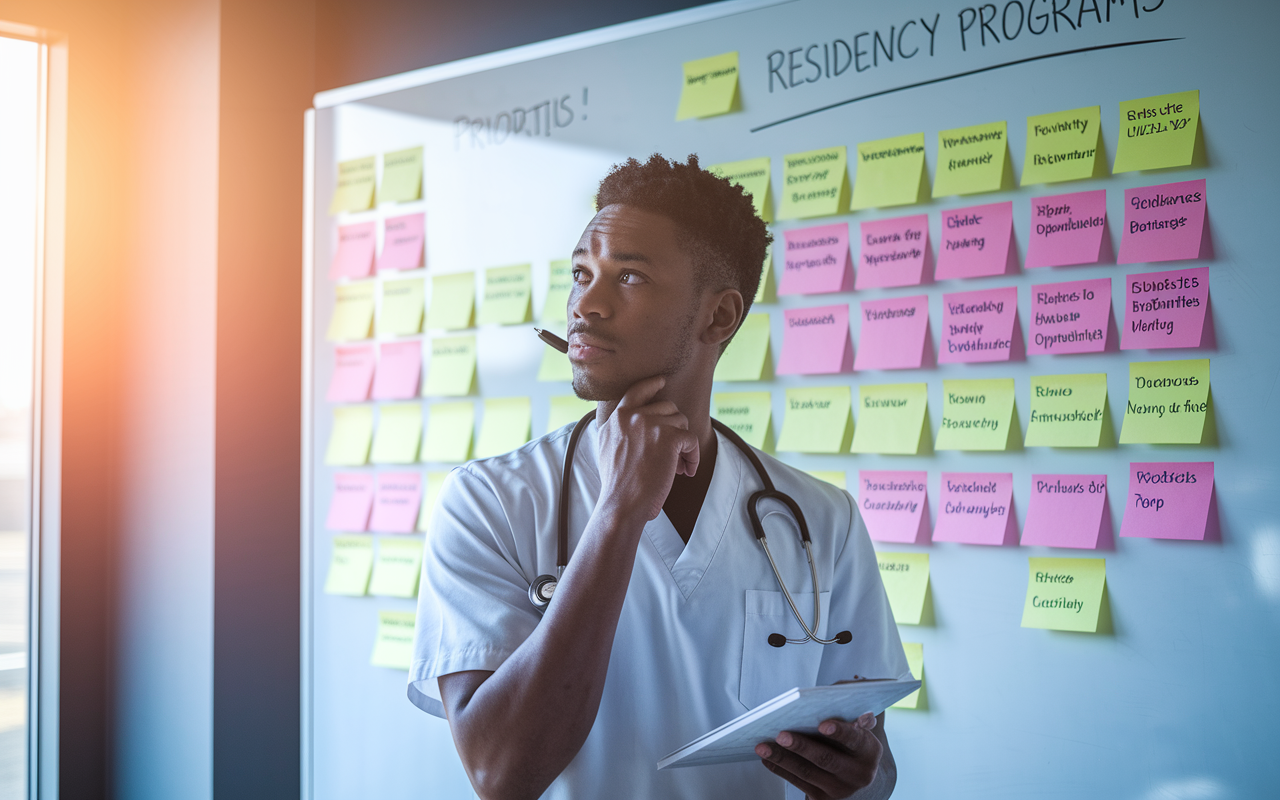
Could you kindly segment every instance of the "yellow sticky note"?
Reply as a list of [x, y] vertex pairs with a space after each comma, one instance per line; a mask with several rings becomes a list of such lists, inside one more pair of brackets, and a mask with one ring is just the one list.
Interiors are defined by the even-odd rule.
[[415, 612], [379, 611], [379, 622], [370, 663], [375, 666], [404, 670], [408, 670], [412, 663], [413, 641], [416, 616]]
[[383, 282], [381, 306], [379, 311], [377, 328], [380, 335], [406, 336], [421, 332], [424, 307], [425, 281], [419, 278]]
[[474, 335], [433, 338], [430, 343], [430, 360], [423, 392], [423, 396], [464, 396], [474, 392], [477, 357], [476, 340]]
[[766, 247], [766, 255], [762, 266], [761, 279], [752, 303], [772, 303], [777, 301], [776, 286], [772, 269], [773, 262], [772, 249], [772, 243]]
[[326, 594], [353, 596], [364, 596], [367, 592], [374, 558], [372, 537], [365, 535], [346, 535], [332, 537], [332, 552], [324, 588]]
[[939, 149], [933, 197], [939, 197], [998, 191], [1003, 184], [1007, 147], [1007, 131], [1005, 121], [940, 131], [938, 135]]
[[373, 207], [376, 179], [376, 156], [368, 156], [338, 163], [337, 185], [331, 201], [329, 213], [365, 211]]
[[385, 154], [382, 181], [378, 189], [378, 202], [406, 202], [420, 199], [423, 173], [423, 148], [419, 146]]
[[373, 564], [372, 577], [368, 590], [370, 595], [409, 598], [417, 597], [424, 548], [423, 541], [412, 537], [402, 538], [380, 537], [377, 556]]
[[441, 489], [449, 473], [437, 471], [428, 471], [425, 476], [425, 482], [416, 529], [421, 532], [429, 531], [430, 519], [438, 500]]
[[504, 267], [486, 269], [484, 291], [479, 317], [480, 324], [520, 324], [531, 320], [531, 264], [523, 264]]
[[738, 88], [738, 53], [734, 51], [716, 56], [685, 62], [683, 66], [683, 81], [680, 99], [676, 114], [676, 121], [724, 114], [732, 110]]
[[375, 304], [375, 281], [363, 281], [355, 283], [339, 284], [335, 287], [335, 305], [326, 337], [330, 341], [348, 341], [368, 338], [371, 335]]
[[851, 389], [847, 386], [789, 388], [786, 392], [786, 407], [782, 429], [777, 447], [780, 451], [817, 453], [840, 453], [848, 450], [851, 424]]
[[925, 166], [924, 133], [917, 133], [858, 144], [857, 161], [851, 208], [856, 209], [897, 206], [919, 202]]
[[1014, 410], [1014, 381], [1010, 379], [954, 380], [943, 380], [944, 405], [941, 425], [935, 445], [937, 450], [1007, 450]]
[[713, 416], [740, 436], [745, 442], [758, 449], [766, 449], [771, 425], [771, 393], [764, 392], [715, 393], [712, 398], [713, 408]]
[[429, 409], [426, 434], [421, 457], [424, 462], [462, 463], [470, 458], [475, 421], [475, 408], [471, 401], [432, 404]]
[[1119, 139], [1113, 173], [1140, 170], [1149, 170], [1190, 165], [1192, 160], [1199, 119], [1199, 90], [1162, 95], [1121, 102], [1119, 109]]
[[770, 358], [770, 322], [768, 313], [752, 313], [747, 316], [720, 358], [714, 371], [714, 381], [759, 381], [766, 377], [765, 370]]
[[783, 194], [778, 216], [783, 219], [796, 219], [835, 215], [845, 210], [847, 196], [847, 148], [842, 146], [787, 155], [784, 159]]
[[805, 473], [816, 479], [830, 484], [843, 490], [847, 489], [847, 477], [845, 471], [817, 470], [804, 470]]
[[852, 443], [852, 453], [918, 454], [927, 405], [927, 383], [911, 383], [909, 384], [859, 385], [858, 419]]
[[386, 464], [404, 464], [416, 462], [422, 431], [422, 409], [417, 403], [381, 405], [379, 411], [379, 422], [370, 458], [373, 463]]
[[324, 464], [331, 466], [347, 466], [362, 465], [367, 462], [370, 445], [373, 433], [373, 407], [367, 405], [341, 406], [334, 408], [334, 420]]
[[475, 286], [473, 272], [463, 272], [434, 276], [432, 280], [432, 294], [427, 315], [427, 327], [435, 329], [458, 330], [472, 327], [474, 322]]
[[549, 267], [548, 289], [541, 317], [542, 323], [567, 323], [567, 305], [572, 287], [572, 260], [551, 260]]
[[876, 551], [882, 581], [891, 606], [896, 623], [903, 624], [919, 625], [923, 614], [925, 598], [929, 583], [929, 557], [927, 553]]
[[709, 166], [707, 170], [739, 186], [751, 196], [757, 215], [765, 222], [773, 222], [770, 191], [770, 158], [762, 157], [732, 162], [728, 162]]
[[1077, 447], [1099, 447], [1107, 393], [1107, 374], [1081, 374], [1076, 375], [1036, 376], [1031, 379], [1031, 393], [1030, 416], [1025, 442], [1027, 446]]
[[[571, 363], [566, 355], [547, 345], [543, 350], [537, 380], [541, 382], [567, 382], [572, 381], [573, 376]], [[564, 339], [566, 333], [565, 326], [560, 326], [557, 330], [550, 327], [546, 328]]]
[[484, 401], [484, 412], [475, 449], [477, 458], [484, 458], [501, 454], [517, 448], [529, 441], [531, 430], [531, 403], [529, 397], [508, 397], [506, 398], [489, 398]]
[[1021, 626], [1025, 627], [1096, 633], [1105, 584], [1105, 558], [1048, 558], [1030, 557], [1029, 562], [1029, 579]]
[[549, 411], [547, 429], [548, 433], [569, 424], [577, 423], [587, 412], [595, 409], [597, 405], [595, 401], [584, 400], [573, 395], [559, 395], [549, 397]]
[[1027, 142], [1021, 181], [1022, 186], [1090, 178], [1093, 174], [1099, 153], [1100, 129], [1100, 105], [1027, 117]]
[[923, 659], [923, 645], [919, 643], [902, 642], [902, 644], [908, 665], [914, 679], [921, 681], [920, 688], [896, 702], [890, 707], [906, 709], [921, 709], [921, 694], [925, 688], [924, 666]]
[[1121, 444], [1140, 443], [1165, 444], [1198, 444], [1202, 441], [1206, 418], [1210, 385], [1210, 364], [1208, 358], [1154, 362], [1131, 362], [1129, 366], [1129, 393], [1120, 440]]

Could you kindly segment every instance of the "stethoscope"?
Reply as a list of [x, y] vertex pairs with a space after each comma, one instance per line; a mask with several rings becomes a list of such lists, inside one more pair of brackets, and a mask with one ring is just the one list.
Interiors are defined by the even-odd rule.
[[[823, 645], [849, 643], [853, 638], [849, 631], [841, 631], [832, 639], [821, 639], [815, 632], [820, 626], [820, 597], [817, 574], [811, 547], [811, 541], [804, 516], [798, 505], [791, 497], [775, 488], [766, 470], [756, 454], [737, 434], [717, 420], [711, 419], [713, 428], [727, 438], [748, 458], [765, 487], [749, 497], [747, 508], [754, 534], [762, 546], [787, 603], [806, 635], [802, 638], [789, 638], [779, 633], [771, 633], [766, 640], [775, 647], [812, 641]], [[807, 625], [799, 611], [771, 553], [758, 509], [759, 502], [768, 499], [777, 500], [789, 508], [798, 526], [800, 539], [806, 554], [814, 590], [813, 626]], [[538, 575], [529, 588], [529, 600], [541, 613], [546, 611], [568, 561], [568, 525], [570, 480], [575, 453], [582, 434], [597, 413], [593, 410], [582, 417], [571, 433], [565, 458], [559, 497], [556, 574]]]

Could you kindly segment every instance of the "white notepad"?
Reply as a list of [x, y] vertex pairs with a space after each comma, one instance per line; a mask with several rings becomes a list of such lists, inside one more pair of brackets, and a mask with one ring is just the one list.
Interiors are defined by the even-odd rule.
[[758, 759], [754, 749], [760, 742], [771, 741], [784, 730], [806, 734], [817, 734], [819, 723], [832, 718], [853, 720], [868, 712], [878, 714], [922, 685], [919, 680], [882, 679], [860, 681], [828, 686], [791, 689], [681, 747], [658, 762], [657, 769], [704, 765]]

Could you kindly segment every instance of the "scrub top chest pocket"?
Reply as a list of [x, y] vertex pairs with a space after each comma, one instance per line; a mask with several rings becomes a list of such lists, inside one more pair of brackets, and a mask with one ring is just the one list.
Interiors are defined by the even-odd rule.
[[[790, 638], [801, 638], [804, 634], [781, 591], [747, 590], [745, 594], [745, 619], [739, 694], [739, 700], [748, 710], [792, 688], [815, 686], [824, 650], [823, 646], [813, 642], [774, 647], [767, 641], [771, 634], [780, 633]], [[813, 592], [793, 592], [792, 596], [801, 614], [809, 621], [813, 611]], [[823, 591], [819, 596], [822, 619], [818, 632], [821, 637], [826, 635], [830, 593]]]

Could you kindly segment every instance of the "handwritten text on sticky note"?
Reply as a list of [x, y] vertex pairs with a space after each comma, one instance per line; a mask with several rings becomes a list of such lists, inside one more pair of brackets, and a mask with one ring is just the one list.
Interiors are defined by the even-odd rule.
[[867, 221], [860, 223], [860, 252], [855, 284], [857, 290], [917, 285], [922, 281], [928, 241], [928, 218], [926, 214], [891, 219]]
[[1201, 247], [1207, 201], [1206, 184], [1204, 179], [1129, 189], [1125, 190], [1125, 217], [1117, 263], [1121, 264], [1193, 259], [1198, 257]]
[[1120, 534], [1124, 537], [1135, 537], [1192, 540], [1204, 540], [1214, 484], [1214, 462], [1176, 462], [1130, 463], [1129, 487]]
[[1017, 287], [1002, 288], [943, 294], [943, 336], [938, 358], [939, 363], [966, 363], [1006, 361], [1011, 357], [1017, 310]]
[[1143, 349], [1199, 347], [1201, 343], [1209, 292], [1209, 267], [1197, 268], [1126, 276], [1125, 321], [1121, 337], [1121, 349]]
[[1099, 447], [1107, 395], [1107, 375], [1103, 373], [1069, 375], [1037, 376], [1031, 377], [1030, 421], [1028, 425], [1025, 444], [1031, 446], [1074, 447]]
[[926, 471], [897, 471], [861, 470], [858, 474], [858, 503], [860, 512], [866, 524], [870, 538], [877, 541], [900, 543], [913, 543], [923, 538], [921, 529], [925, 520], [924, 514], [927, 492]]
[[1080, 281], [1033, 285], [1028, 353], [1033, 354], [1068, 354], [1092, 352], [1102, 352], [1105, 348], [1111, 308], [1111, 278], [1102, 278]]
[[421, 496], [420, 475], [415, 472], [383, 472], [378, 474], [377, 483], [377, 494], [370, 523], [370, 529], [377, 532], [406, 533], [413, 531], [418, 513]]
[[932, 540], [987, 545], [1001, 545], [1012, 530], [1012, 473], [974, 473], [942, 472], [938, 517]]
[[783, 269], [778, 288], [778, 295], [830, 293], [848, 290], [852, 284], [849, 262], [848, 223], [836, 224], [784, 231], [784, 246]]
[[1101, 114], [1100, 105], [1027, 117], [1027, 143], [1021, 185], [1084, 179], [1093, 175], [1099, 152], [1100, 122]]
[[1032, 474], [1031, 479], [1031, 493], [1020, 544], [1083, 549], [1097, 548], [1106, 501], [1106, 474], [1073, 475], [1053, 474]]
[[1199, 444], [1202, 440], [1206, 419], [1210, 386], [1210, 363], [1208, 359], [1151, 362], [1129, 362], [1129, 394], [1119, 443], [1182, 444]]
[[374, 499], [374, 476], [367, 473], [339, 473], [334, 474], [333, 492], [325, 527], [330, 530], [354, 532], [366, 531]]
[[922, 363], [928, 324], [928, 298], [926, 294], [906, 297], [860, 302], [861, 327], [858, 351], [854, 366], [855, 370], [884, 369], [919, 369]]
[[370, 388], [374, 375], [376, 361], [372, 345], [356, 345], [334, 347], [335, 360], [334, 369], [326, 396], [327, 402], [362, 402], [368, 399]]
[[1105, 584], [1105, 558], [1043, 558], [1031, 557], [1029, 561], [1029, 578], [1021, 626], [1026, 627], [1081, 632], [1096, 632], [1099, 619]]
[[1012, 227], [1012, 201], [1003, 202], [942, 212], [942, 229], [940, 247], [935, 275], [939, 279], [966, 278], [999, 275], [1006, 271], [1009, 258]]
[[849, 371], [852, 367], [852, 348], [848, 318], [849, 306], [844, 304], [829, 306], [784, 310], [784, 339], [778, 367], [778, 374], [827, 374]]
[[925, 165], [924, 133], [917, 133], [859, 144], [857, 148], [857, 164], [851, 208], [856, 209], [896, 206], [918, 202]]
[[368, 276], [373, 268], [376, 239], [375, 222], [368, 222], [338, 227], [338, 245], [330, 270], [330, 279], [335, 280], [342, 278], [363, 278]]
[[1052, 267], [1095, 263], [1100, 259], [1102, 239], [1106, 224], [1106, 194], [1104, 189], [1052, 196], [1033, 198], [1031, 202], [1031, 227], [1027, 250], [1026, 268]]
[[985, 379], [973, 380], [951, 379], [943, 381], [943, 413], [935, 448], [941, 450], [1006, 450], [1013, 420], [1015, 382], [1011, 379]]

